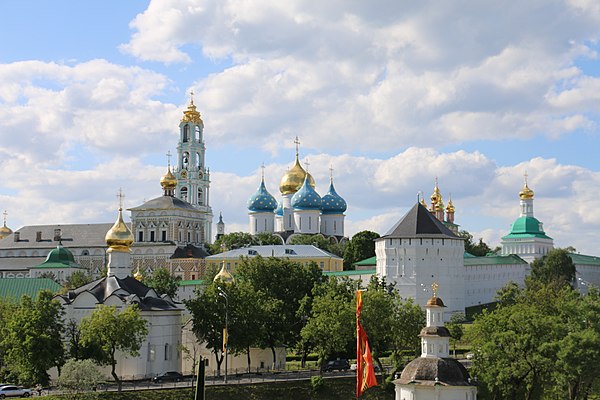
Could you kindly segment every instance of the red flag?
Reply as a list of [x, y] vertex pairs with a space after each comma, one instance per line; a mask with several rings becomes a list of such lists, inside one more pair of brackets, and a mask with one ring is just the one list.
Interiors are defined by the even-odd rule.
[[362, 295], [361, 291], [357, 291], [356, 326], [357, 324], [357, 372], [356, 395], [357, 400], [361, 396], [364, 391], [370, 387], [378, 385], [377, 384], [371, 353], [366, 334], [359, 320], [362, 308]]

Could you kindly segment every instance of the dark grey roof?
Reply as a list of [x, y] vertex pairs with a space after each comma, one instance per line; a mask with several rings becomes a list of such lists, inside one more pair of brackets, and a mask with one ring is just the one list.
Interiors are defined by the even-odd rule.
[[[113, 223], [97, 223], [95, 224], [66, 224], [44, 225], [31, 225], [22, 227], [15, 232], [19, 232], [20, 238], [18, 242], [14, 242], [14, 233], [0, 240], [0, 249], [28, 249], [33, 248], [48, 249], [52, 249], [56, 247], [59, 242], [54, 240], [54, 233], [55, 229], [61, 229], [61, 239], [64, 246], [69, 248], [94, 247], [107, 247], [104, 239], [107, 232], [112, 227]], [[41, 241], [37, 241], [37, 232], [41, 232]]]
[[158, 209], [182, 209], [196, 211], [200, 211], [189, 203], [175, 197], [162, 195], [163, 196], [152, 199], [139, 206], [128, 209], [128, 210], [133, 211], [153, 210]]
[[210, 255], [206, 250], [201, 247], [199, 247], [189, 244], [184, 247], [177, 247], [173, 254], [170, 258], [173, 259], [188, 258], [192, 258], [203, 259]]
[[[61, 296], [67, 303], [71, 303], [76, 297], [83, 293], [87, 292], [91, 294], [97, 299], [98, 303], [102, 304], [113, 294], [119, 297], [124, 301], [131, 301], [137, 303], [141, 310], [177, 310], [179, 309], [172, 300], [167, 297], [164, 298], [156, 297], [154, 292], [147, 286], [130, 276], [121, 279], [111, 275], [111, 276], [102, 278], [80, 287]], [[139, 297], [139, 301], [131, 299], [135, 296]]]
[[470, 386], [469, 375], [465, 367], [455, 359], [451, 358], [429, 357], [420, 357], [410, 362], [403, 370], [400, 377], [396, 382], [402, 384], [417, 383], [415, 384], [433, 385], [437, 383], [450, 386]]
[[421, 204], [418, 203], [414, 206], [383, 236], [379, 240], [386, 238], [442, 238], [461, 239], [456, 235], [434, 216]]
[[451, 337], [449, 330], [445, 327], [428, 326], [423, 328], [420, 333], [419, 337], [428, 336], [447, 337]]

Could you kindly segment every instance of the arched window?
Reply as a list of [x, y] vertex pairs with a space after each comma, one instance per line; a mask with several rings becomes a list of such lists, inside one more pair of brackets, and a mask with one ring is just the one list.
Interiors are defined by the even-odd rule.
[[183, 129], [183, 141], [184, 143], [189, 141], [189, 126], [187, 125], [185, 125]]
[[180, 190], [180, 194], [182, 199], [186, 201], [187, 201], [188, 195], [188, 191], [187, 187], [182, 187]]
[[198, 189], [198, 204], [200, 205], [204, 205], [203, 189]]
[[188, 169], [189, 163], [189, 154], [186, 150], [186, 152], [183, 152], [182, 157], [182, 165], [184, 169]]
[[202, 161], [200, 155], [201, 154], [197, 152], [196, 154], [197, 166], [200, 171], [202, 168]]
[[199, 126], [195, 126], [195, 140], [198, 140], [196, 141], [201, 142], [200, 129], [200, 127]]

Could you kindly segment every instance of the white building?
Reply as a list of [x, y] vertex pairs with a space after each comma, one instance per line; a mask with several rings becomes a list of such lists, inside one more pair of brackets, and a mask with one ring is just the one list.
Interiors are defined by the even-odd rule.
[[344, 240], [344, 222], [347, 205], [345, 200], [336, 192], [331, 175], [328, 192], [322, 197], [316, 192], [314, 179], [300, 164], [298, 152], [298, 143], [296, 139], [296, 156], [294, 165], [282, 177], [280, 184], [281, 201], [278, 203], [274, 196], [269, 193], [265, 185], [263, 175], [258, 190], [248, 199], [249, 230], [250, 234], [267, 233], [274, 233], [282, 237], [282, 242], [287, 243], [294, 234], [320, 234], [337, 242]]
[[78, 323], [85, 317], [90, 315], [98, 305], [115, 306], [118, 310], [122, 310], [132, 304], [137, 304], [141, 311], [141, 315], [148, 321], [149, 332], [138, 357], [129, 357], [122, 354], [118, 357], [117, 369], [116, 373], [123, 379], [140, 379], [150, 377], [165, 371], [176, 371], [180, 369], [181, 359], [180, 355], [182, 310], [167, 296], [158, 296], [156, 292], [131, 276], [131, 246], [133, 242], [133, 236], [128, 226], [123, 222], [121, 209], [119, 209], [118, 219], [105, 237], [108, 248], [108, 272], [106, 277], [94, 281], [67, 293], [56, 297], [62, 304], [65, 311], [65, 320], [73, 320]]
[[396, 400], [477, 400], [477, 387], [472, 383], [466, 368], [459, 362], [449, 356], [449, 343], [450, 333], [444, 326], [444, 303], [437, 295], [434, 288], [434, 295], [425, 303], [426, 315], [426, 327], [420, 332], [421, 342], [421, 356], [410, 362], [402, 371], [400, 378], [394, 381], [395, 386]]

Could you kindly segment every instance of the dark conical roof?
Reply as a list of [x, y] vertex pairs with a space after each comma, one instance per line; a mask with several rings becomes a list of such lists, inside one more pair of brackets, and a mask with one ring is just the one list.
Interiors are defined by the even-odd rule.
[[417, 203], [381, 238], [420, 238], [418, 237], [461, 239], [456, 235], [434, 216], [420, 203]]
[[433, 385], [437, 383], [447, 386], [467, 386], [471, 385], [468, 372], [462, 364], [453, 358], [425, 357], [420, 357], [410, 362], [403, 370], [400, 377], [396, 382], [403, 384], [414, 383], [426, 385]]

